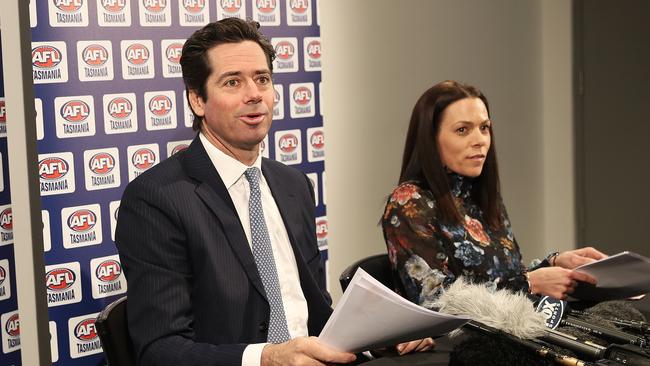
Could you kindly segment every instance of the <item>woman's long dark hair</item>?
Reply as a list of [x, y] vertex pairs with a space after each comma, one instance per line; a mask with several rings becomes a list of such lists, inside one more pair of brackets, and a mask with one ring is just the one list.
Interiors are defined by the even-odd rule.
[[[455, 205], [446, 171], [439, 154], [437, 140], [442, 114], [449, 105], [459, 100], [467, 98], [478, 98], [483, 101], [489, 114], [489, 105], [485, 96], [476, 87], [449, 80], [437, 84], [426, 91], [418, 100], [413, 110], [406, 140], [399, 183], [413, 180], [417, 181], [432, 192], [438, 206], [442, 221], [449, 224], [461, 224], [463, 220]], [[491, 138], [491, 142], [481, 174], [477, 177], [472, 189], [472, 195], [477, 201], [489, 226], [496, 229], [502, 225], [500, 189], [494, 135], [491, 125], [489, 131]]]

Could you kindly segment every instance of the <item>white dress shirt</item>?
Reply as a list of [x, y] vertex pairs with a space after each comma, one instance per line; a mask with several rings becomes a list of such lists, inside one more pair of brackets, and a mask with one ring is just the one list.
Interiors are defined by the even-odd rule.
[[[306, 300], [302, 291], [296, 262], [285, 226], [278, 208], [263, 174], [260, 174], [260, 181], [261, 199], [264, 213], [264, 217], [269, 233], [274, 258], [276, 266], [289, 334], [293, 338], [308, 335], [307, 321], [308, 317], [308, 309]], [[201, 132], [200, 140], [223, 182], [233, 202], [247, 238], [249, 244], [252, 248], [249, 208], [250, 186], [243, 173], [250, 167], [227, 155], [212, 144]], [[251, 366], [260, 364], [262, 350], [267, 343], [247, 345], [242, 358], [242, 366]], [[261, 170], [261, 153], [252, 166]]]

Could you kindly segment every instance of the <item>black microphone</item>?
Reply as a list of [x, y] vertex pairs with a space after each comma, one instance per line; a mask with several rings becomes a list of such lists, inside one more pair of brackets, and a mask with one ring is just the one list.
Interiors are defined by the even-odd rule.
[[536, 310], [545, 315], [547, 328], [556, 329], [559, 325], [570, 326], [599, 337], [614, 343], [632, 344], [644, 348], [648, 347], [648, 343], [645, 337], [641, 337], [621, 331], [617, 329], [597, 324], [583, 320], [568, 314], [571, 314], [566, 301], [553, 298], [549, 296], [543, 296], [537, 305]]

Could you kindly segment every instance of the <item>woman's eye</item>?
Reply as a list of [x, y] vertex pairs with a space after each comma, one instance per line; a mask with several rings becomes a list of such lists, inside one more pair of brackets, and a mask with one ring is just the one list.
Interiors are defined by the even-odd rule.
[[490, 126], [488, 125], [482, 125], [481, 128], [483, 131], [488, 131]]
[[467, 130], [467, 128], [465, 127], [461, 127], [456, 130], [458, 133], [462, 133], [461, 134], [466, 132]]

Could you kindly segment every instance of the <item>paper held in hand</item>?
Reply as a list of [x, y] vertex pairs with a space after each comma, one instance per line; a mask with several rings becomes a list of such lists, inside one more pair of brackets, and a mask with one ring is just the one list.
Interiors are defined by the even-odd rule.
[[638, 295], [646, 294], [650, 292], [650, 259], [641, 255], [631, 252], [625, 251], [604, 259], [580, 266], [574, 270], [586, 273], [596, 278], [597, 282], [596, 286], [580, 282], [571, 296], [578, 299], [585, 300], [594, 300], [599, 301], [629, 298]]
[[443, 335], [463, 325], [469, 321], [469, 317], [448, 315], [426, 309], [407, 300], [386, 287], [363, 270], [359, 268], [319, 336], [319, 341], [341, 351], [356, 352], [370, 350], [418, 339]]

